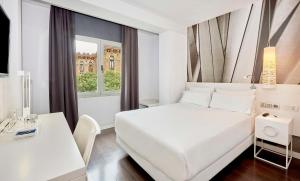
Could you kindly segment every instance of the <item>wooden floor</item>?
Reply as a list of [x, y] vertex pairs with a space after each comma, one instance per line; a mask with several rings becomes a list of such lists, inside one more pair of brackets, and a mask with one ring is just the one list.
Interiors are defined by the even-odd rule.
[[[96, 139], [96, 141], [88, 168], [88, 177], [89, 181], [125, 181], [154, 180], [138, 165], [122, 150], [117, 145], [115, 139], [116, 137], [113, 129], [109, 129], [102, 132]], [[300, 181], [300, 160], [293, 159], [288, 171], [283, 170], [260, 161], [254, 160], [253, 157], [253, 148], [251, 147], [212, 179], [216, 181], [222, 180], [235, 181], [235, 180], [250, 181], [280, 181], [285, 180], [294, 181]], [[280, 158], [273, 157], [276, 161], [280, 161]], [[267, 154], [263, 156], [272, 156]]]

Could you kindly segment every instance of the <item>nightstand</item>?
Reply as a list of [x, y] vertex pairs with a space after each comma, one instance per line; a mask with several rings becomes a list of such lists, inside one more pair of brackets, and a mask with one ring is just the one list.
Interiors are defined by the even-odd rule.
[[[288, 169], [290, 163], [292, 159], [292, 137], [293, 123], [293, 119], [289, 118], [277, 117], [273, 115], [271, 115], [264, 117], [260, 115], [256, 117], [255, 122], [255, 127], [254, 148], [254, 156], [255, 158], [277, 166], [286, 169]], [[285, 165], [283, 166], [260, 157], [257, 155], [263, 150], [269, 151], [271, 152], [285, 156]], [[285, 154], [280, 153], [266, 148], [264, 146], [264, 140], [285, 146]], [[261, 148], [257, 151], [256, 149], [257, 145], [257, 138], [261, 139], [262, 144]], [[290, 146], [290, 151], [289, 149]]]
[[155, 99], [143, 99], [145, 100], [141, 100], [139, 104], [140, 104], [140, 108], [147, 108], [152, 107], [159, 106], [159, 101]]

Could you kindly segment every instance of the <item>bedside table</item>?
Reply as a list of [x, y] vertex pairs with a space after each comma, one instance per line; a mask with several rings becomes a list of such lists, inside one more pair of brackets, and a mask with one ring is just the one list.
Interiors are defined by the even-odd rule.
[[[292, 159], [292, 135], [293, 119], [291, 118], [276, 117], [270, 114], [269, 116], [264, 117], [261, 115], [257, 116], [255, 120], [255, 127], [254, 148], [254, 156], [255, 158], [277, 166], [285, 169], [289, 169], [288, 168]], [[286, 160], [285, 162], [285, 166], [280, 165], [260, 157], [257, 155], [263, 150], [269, 151], [271, 152], [285, 156]], [[263, 142], [264, 140], [285, 146], [286, 149], [285, 154], [282, 154], [266, 148], [264, 148], [264, 144]], [[256, 152], [257, 142], [257, 138], [261, 139], [262, 140], [262, 144], [261, 148], [257, 151]], [[290, 151], [289, 149], [290, 146]]]
[[140, 106], [140, 108], [147, 108], [152, 107], [159, 106], [159, 101], [155, 99], [143, 99], [145, 100], [141, 100], [139, 104]]

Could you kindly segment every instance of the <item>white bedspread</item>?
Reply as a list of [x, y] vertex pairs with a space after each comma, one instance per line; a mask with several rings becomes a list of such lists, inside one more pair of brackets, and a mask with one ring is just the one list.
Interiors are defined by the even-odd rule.
[[203, 108], [190, 104], [179, 103], [169, 105], [118, 113], [116, 116], [116, 123], [115, 128], [117, 134], [120, 138], [125, 143], [140, 156], [174, 180], [189, 180], [196, 174], [211, 164], [243, 140], [252, 133], [252, 126], [250, 116], [246, 114], [235, 112], [230, 112], [222, 110]]

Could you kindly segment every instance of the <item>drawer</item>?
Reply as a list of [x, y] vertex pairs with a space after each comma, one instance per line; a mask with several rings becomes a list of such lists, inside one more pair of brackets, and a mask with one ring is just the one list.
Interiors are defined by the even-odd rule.
[[283, 123], [270, 121], [262, 119], [258, 119], [255, 123], [255, 135], [256, 137], [279, 144], [284, 145], [288, 145], [290, 141], [290, 137], [289, 133], [290, 129], [289, 124], [285, 124]]

